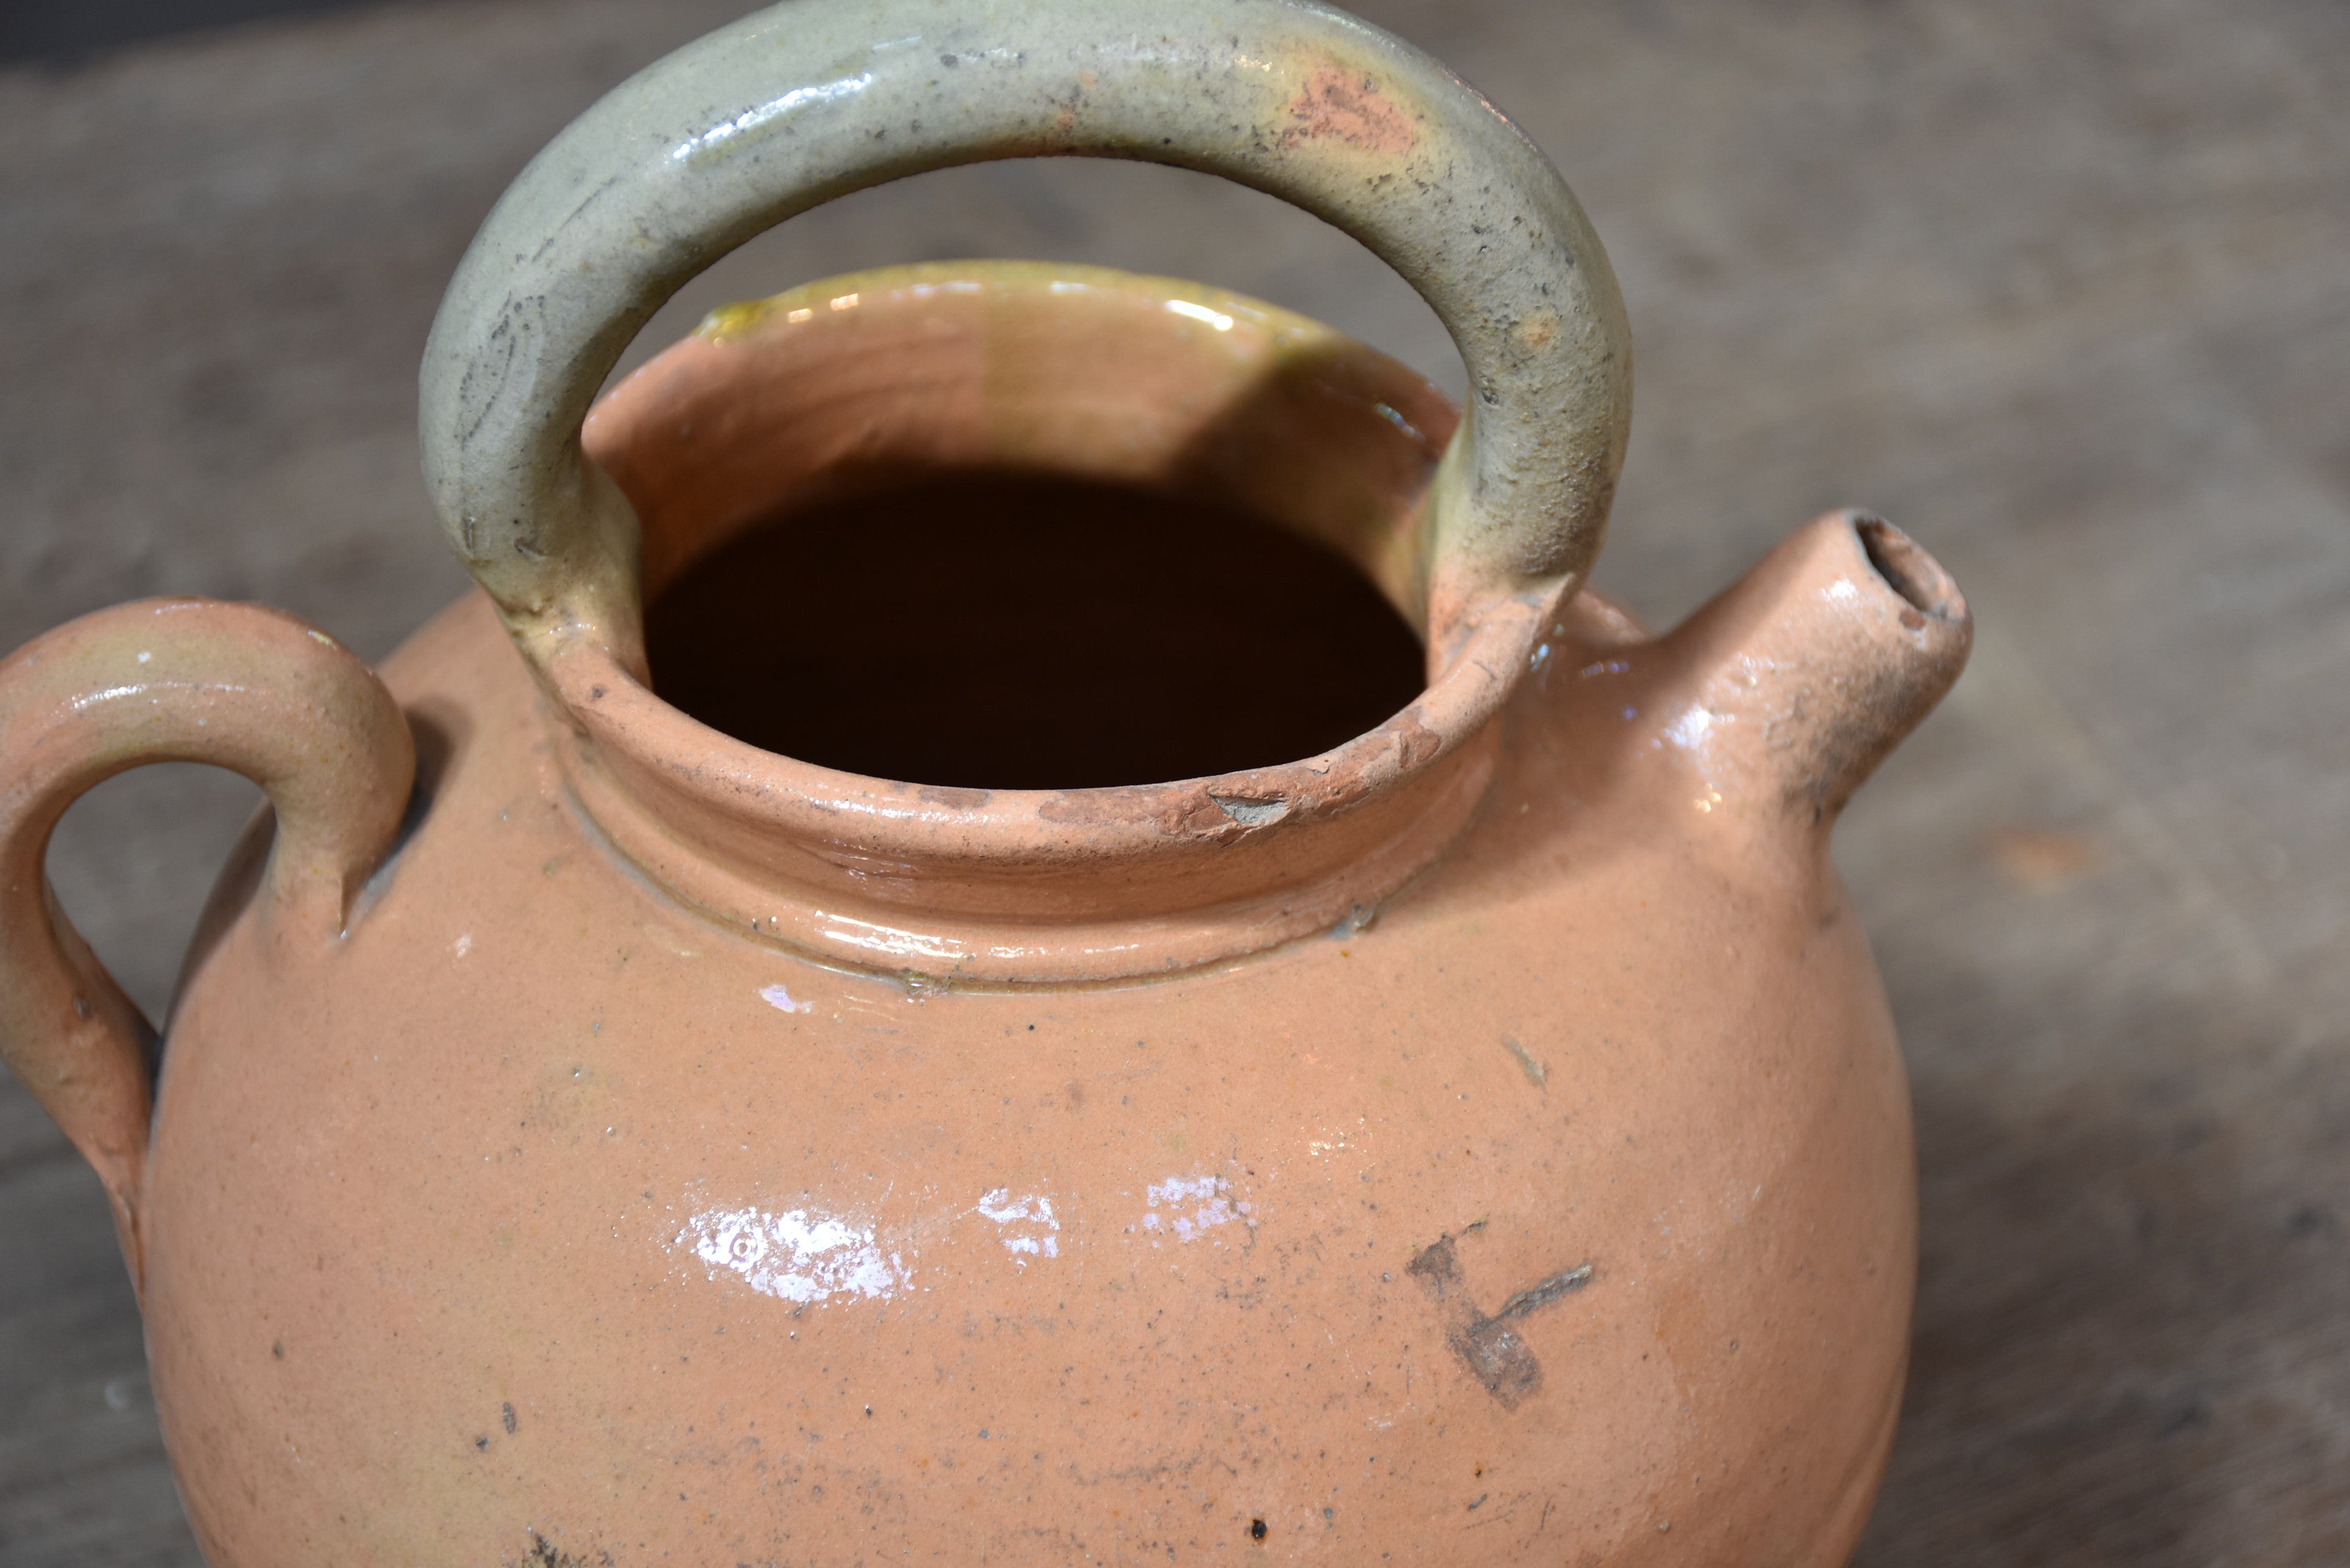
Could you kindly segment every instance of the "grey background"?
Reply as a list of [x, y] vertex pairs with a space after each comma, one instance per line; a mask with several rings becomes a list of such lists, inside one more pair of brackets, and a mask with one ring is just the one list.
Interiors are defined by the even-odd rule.
[[[1838, 853], [1877, 942], [1917, 1084], [1925, 1253], [1911, 1387], [1891, 1473], [1861, 1559], [1873, 1566], [2350, 1563], [2350, 10], [2328, 0], [1789, 0], [1767, 6], [1651, 0], [1376, 0], [1359, 8], [1444, 57], [1521, 120], [1577, 187], [1624, 280], [1638, 350], [1635, 437], [1599, 583], [1658, 622], [1674, 620], [1816, 510], [1853, 502], [1882, 509], [1936, 551], [1970, 594], [1981, 627], [1976, 662], [1950, 701], [1850, 810]], [[0, 71], [0, 648], [121, 597], [192, 591], [283, 604], [377, 656], [463, 586], [424, 511], [413, 434], [414, 366], [439, 289], [487, 204], [540, 142], [626, 73], [737, 11], [713, 0], [468, 0], [352, 9], [143, 42], [7, 47]], [[96, 1183], [14, 1083], [0, 1082], [0, 1565], [195, 1564], [155, 1431], [133, 1309]], [[678, 336], [707, 305], [862, 265], [969, 254], [1041, 255], [1199, 276], [1323, 316], [1458, 386], [1458, 366], [1425, 308], [1349, 242], [1257, 196], [1167, 171], [1050, 163], [956, 171], [851, 199], [756, 242], [650, 327], [638, 351]], [[160, 1010], [198, 901], [254, 792], [201, 769], [151, 769], [96, 791], [61, 829], [50, 867], [68, 909], [143, 1004]]]

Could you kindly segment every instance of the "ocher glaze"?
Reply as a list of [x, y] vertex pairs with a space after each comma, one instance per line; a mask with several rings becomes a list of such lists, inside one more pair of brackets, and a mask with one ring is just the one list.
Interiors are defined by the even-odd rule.
[[[1906, 1343], [1915, 1225], [1905, 1088], [1877, 981], [1808, 811], [1759, 770], [1669, 741], [1702, 683], [1674, 646], [1630, 642], [1594, 607], [1511, 711], [1503, 767], [1470, 838], [1367, 929], [1142, 986], [968, 992], [821, 968], [678, 908], [618, 862], [568, 805], [537, 696], [478, 600], [437, 623], [387, 668], [402, 699], [454, 739], [430, 814], [349, 939], [290, 964], [232, 927], [176, 1020], [149, 1185], [148, 1313], [166, 1431], [203, 1540], [224, 1564], [511, 1562], [538, 1531], [585, 1563], [919, 1561], [1222, 1560], [1262, 1516], [1274, 1561], [1729, 1564], [1839, 1562], [1856, 1532], [1890, 1434]], [[1587, 1282], [1508, 1321], [1507, 1353], [1470, 1352], [1480, 1317], [1588, 1265]], [[764, 1229], [769, 1271], [697, 1256], [742, 1218]], [[780, 1241], [827, 1226], [847, 1244], [780, 1264]]]
[[[1539, 522], [1466, 506], [1451, 410], [1405, 369], [1293, 315], [1191, 286], [1064, 268], [976, 264], [859, 275], [725, 314], [616, 390], [574, 436], [481, 423], [525, 487], [568, 463], [597, 522], [480, 533], [515, 556], [371, 675], [332, 643], [265, 611], [197, 603], [124, 607], [59, 629], [0, 666], [0, 1048], [107, 1179], [147, 1316], [158, 1403], [193, 1524], [216, 1565], [1218, 1562], [1734, 1566], [1842, 1563], [1861, 1529], [1898, 1407], [1916, 1247], [1907, 1093], [1879, 984], [1826, 855], [1836, 809], [1957, 675], [1970, 638], [1965, 605], [1939, 567], [1887, 524], [1846, 514], [1815, 521], [1676, 632], [1653, 639], [1587, 593]], [[1000, 791], [832, 774], [703, 729], [654, 694], [635, 607], [741, 529], [808, 497], [972, 467], [1107, 479], [1245, 506], [1343, 552], [1430, 636], [1429, 690], [1395, 719], [1323, 755], [1244, 774], [1119, 789]], [[139, 1023], [45, 897], [39, 856], [64, 805], [109, 771], [170, 755], [219, 762], [262, 778], [276, 803], [221, 884], [174, 1008], [151, 1128]], [[1601, 416], [1490, 495], [1594, 494]], [[1321, 78], [1302, 122], [1356, 132], [1368, 158], [1415, 125]], [[563, 392], [539, 386], [530, 420], [560, 420]], [[476, 348], [457, 308], [436, 353]], [[1574, 354], [1607, 358], [1605, 309]]]
[[[174, 1021], [149, 1168], [138, 1194], [158, 1396], [193, 1519], [214, 1561], [243, 1565], [523, 1560], [536, 1533], [584, 1562], [834, 1561], [863, 1554], [1035, 1563], [1237, 1552], [1258, 1517], [1279, 1560], [1730, 1563], [1840, 1561], [1862, 1520], [1901, 1386], [1914, 1227], [1905, 1092], [1880, 993], [1825, 853], [1832, 809], [1956, 670], [1964, 611], [1912, 554], [1898, 592], [1841, 515], [1810, 527], [1671, 639], [1650, 642], [1587, 596], [1543, 645], [1494, 733], [1499, 753], [1466, 836], [1367, 925], [1139, 985], [982, 989], [816, 964], [724, 912], [688, 907], [616, 850], [573, 789], [591, 751], [515, 660], [484, 600], [461, 604], [389, 662], [385, 675], [425, 740], [427, 808], [345, 935], [276, 940], [268, 900], [233, 878]], [[598, 448], [623, 475], [660, 472], [671, 432], [615, 423], [710, 352], [691, 343], [612, 404]], [[805, 386], [801, 341], [766, 337], [764, 370]], [[1097, 406], [1073, 375], [1071, 419]]]

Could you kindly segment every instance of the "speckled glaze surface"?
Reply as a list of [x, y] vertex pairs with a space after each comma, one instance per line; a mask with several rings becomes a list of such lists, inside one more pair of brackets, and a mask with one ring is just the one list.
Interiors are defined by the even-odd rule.
[[[147, 1317], [159, 1407], [194, 1528], [217, 1565], [1276, 1562], [1711, 1565], [1842, 1563], [1863, 1524], [1899, 1404], [1916, 1239], [1907, 1094], [1882, 992], [1826, 854], [1836, 809], [1956, 678], [1970, 640], [1964, 600], [1929, 557], [1877, 519], [1821, 517], [1673, 633], [1653, 638], [1577, 585], [1606, 511], [1629, 371], [1611, 284], [1578, 218], [1519, 243], [1554, 271], [1472, 271], [1482, 210], [1571, 215], [1573, 199], [1488, 107], [1402, 47], [1325, 9], [1253, 3], [1173, 41], [1110, 6], [1008, 5], [976, 20], [891, 4], [779, 7], [653, 68], [555, 143], [483, 231], [433, 337], [423, 408], [445, 519], [484, 583], [372, 673], [326, 638], [265, 610], [190, 601], [129, 606], [59, 628], [0, 667], [0, 1048], [106, 1178]], [[1106, 479], [1240, 504], [1346, 555], [1428, 636], [1428, 691], [1389, 722], [1324, 755], [1246, 774], [1121, 789], [998, 791], [862, 779], [757, 750], [694, 723], [649, 690], [638, 604], [783, 504], [893, 475], [995, 468]], [[1135, 149], [1160, 123], [1183, 158], [1345, 213], [1438, 156], [1484, 170], [1374, 211], [1358, 227], [1440, 302], [1472, 368], [1474, 431], [1411, 372], [1295, 315], [1191, 284], [1035, 264], [956, 264], [860, 274], [722, 313], [580, 418], [629, 317], [747, 223], [751, 197], [681, 176], [736, 144], [799, 151], [747, 173], [769, 219], [850, 183], [972, 154]], [[274, 804], [223, 878], [174, 1006], [155, 1095], [146, 1032], [46, 897], [40, 851], [65, 805], [109, 772], [171, 756], [218, 762], [261, 779]], [[878, 134], [942, 80], [1001, 72], [958, 130], [849, 167], [822, 111]], [[561, 214], [637, 202], [635, 249]], [[1326, 149], [1308, 131], [1339, 98], [1369, 131]], [[1525, 291], [1572, 281], [1534, 345]]]

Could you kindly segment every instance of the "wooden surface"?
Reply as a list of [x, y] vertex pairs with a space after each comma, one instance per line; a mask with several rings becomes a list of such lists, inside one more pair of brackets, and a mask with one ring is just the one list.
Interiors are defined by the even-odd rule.
[[[1774, 5], [1382, 0], [1363, 9], [1447, 58], [1520, 119], [1576, 184], [1624, 279], [1640, 381], [1627, 477], [1599, 581], [1658, 620], [1673, 619], [1819, 508], [1877, 506], [1939, 553], [1977, 607], [1980, 650], [1953, 699], [1852, 807], [1839, 853], [1877, 942], [1914, 1071], [1923, 1169], [1924, 1255], [1913, 1382], [1891, 1473], [1861, 1558], [1873, 1566], [2350, 1563], [2350, 11], [2333, 1], [1794, 0]], [[729, 14], [723, 0], [473, 0], [181, 40], [70, 71], [0, 75], [0, 647], [126, 596], [191, 590], [284, 604], [379, 655], [460, 585], [424, 513], [412, 431], [415, 363], [437, 292], [485, 206], [542, 140], [625, 73]], [[195, 1564], [155, 1432], [135, 1316], [96, 1184], [18, 1089], [0, 1086], [0, 1563], [14, 1568]], [[1348, 243], [1258, 198], [1159, 170], [1025, 164], [933, 177], [819, 213], [753, 246], [650, 331], [666, 342], [704, 305], [858, 265], [978, 253], [1076, 258], [1200, 276], [1320, 315], [1459, 382], [1427, 312]], [[78, 806], [52, 857], [65, 900], [141, 1000], [159, 1007], [210, 868], [253, 797], [237, 780], [150, 769]]]

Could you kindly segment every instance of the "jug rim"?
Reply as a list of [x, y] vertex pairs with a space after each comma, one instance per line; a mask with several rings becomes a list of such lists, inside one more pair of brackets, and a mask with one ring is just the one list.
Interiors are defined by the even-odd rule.
[[[1423, 377], [1331, 329], [1283, 308], [1195, 284], [1055, 263], [935, 263], [848, 275], [723, 312], [608, 393], [585, 431], [590, 455], [619, 482], [643, 520], [648, 559], [660, 561], [677, 509], [651, 492], [641, 448], [694, 439], [695, 411], [794, 389], [794, 441], [823, 450], [824, 373], [871, 376], [895, 348], [919, 344], [920, 389], [877, 435], [872, 403], [858, 406], [865, 451], [898, 439], [920, 461], [960, 451], [966, 462], [1116, 461], [1134, 479], [1201, 425], [1305, 362], [1318, 369], [1316, 414], [1337, 441], [1380, 441], [1388, 479], [1386, 589], [1419, 598], [1417, 621], [1440, 628], [1425, 690], [1384, 723], [1318, 755], [1239, 772], [1154, 784], [1059, 789], [982, 789], [870, 778], [784, 756], [722, 733], [661, 700], [620, 651], [639, 639], [585, 634], [522, 639], [567, 721], [557, 743], [578, 805], [619, 851], [689, 905], [824, 961], [975, 983], [1102, 981], [1187, 969], [1365, 919], [1466, 826], [1493, 771], [1493, 719], [1555, 617], [1563, 590], [1491, 587], [1473, 603], [1437, 606], [1423, 562], [1430, 490], [1447, 441], [1450, 407]], [[1092, 342], [1123, 333], [1132, 359], [1157, 355], [1185, 385], [1148, 424], [1088, 444], [1066, 429], [1031, 431], [1037, 451], [1006, 451], [1003, 428], [974, 436], [951, 410], [984, 381], [1001, 390], [1014, 369], [956, 336], [993, 329], [1008, 343], [1071, 337]], [[1040, 398], [1062, 410], [1093, 410], [1084, 357], [1063, 354], [1030, 365]], [[854, 360], [825, 359], [825, 343], [854, 337]], [[735, 496], [733, 525], [773, 504]], [[740, 443], [771, 463], [787, 443]], [[708, 472], [708, 445], [676, 471]]]

